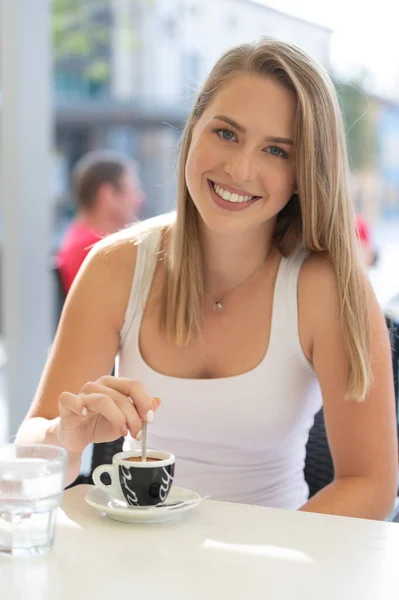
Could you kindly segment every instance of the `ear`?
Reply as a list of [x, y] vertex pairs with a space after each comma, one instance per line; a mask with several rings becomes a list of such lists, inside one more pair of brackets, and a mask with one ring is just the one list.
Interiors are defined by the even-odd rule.
[[113, 186], [107, 182], [103, 182], [98, 189], [96, 203], [98, 208], [106, 208], [113, 198], [115, 193]]

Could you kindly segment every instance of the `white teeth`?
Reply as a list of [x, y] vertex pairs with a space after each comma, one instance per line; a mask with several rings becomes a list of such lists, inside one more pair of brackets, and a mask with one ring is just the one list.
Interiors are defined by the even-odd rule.
[[245, 195], [240, 195], [236, 193], [232, 193], [226, 190], [217, 184], [213, 184], [213, 187], [216, 193], [223, 199], [230, 202], [236, 203], [240, 203], [247, 202], [253, 198], [253, 196]]

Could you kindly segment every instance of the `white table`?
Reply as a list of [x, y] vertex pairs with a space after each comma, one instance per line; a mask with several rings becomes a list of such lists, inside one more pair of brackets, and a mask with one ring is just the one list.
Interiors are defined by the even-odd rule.
[[46, 556], [27, 559], [0, 557], [0, 597], [5, 600], [156, 600], [230, 600], [241, 599], [296, 600], [397, 600], [399, 596], [399, 524], [344, 518], [218, 502], [207, 500], [194, 510], [168, 523], [153, 525], [129, 525], [110, 520], [83, 502], [88, 486], [79, 486], [66, 491], [59, 515], [55, 546]]

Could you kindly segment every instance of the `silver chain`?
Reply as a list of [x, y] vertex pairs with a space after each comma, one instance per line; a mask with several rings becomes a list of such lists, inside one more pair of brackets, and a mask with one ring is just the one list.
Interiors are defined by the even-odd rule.
[[[255, 271], [234, 287], [217, 300], [215, 300], [213, 306], [214, 310], [218, 311], [222, 311], [224, 309], [222, 301], [224, 301], [226, 297], [230, 295], [240, 287], [251, 279], [262, 269], [266, 261], [266, 257]], [[212, 293], [212, 297], [216, 298], [218, 297]]]

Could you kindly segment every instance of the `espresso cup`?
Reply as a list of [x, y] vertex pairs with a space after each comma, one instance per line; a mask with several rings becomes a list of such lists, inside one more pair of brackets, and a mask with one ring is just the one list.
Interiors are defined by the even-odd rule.
[[[117, 499], [125, 501], [131, 506], [141, 507], [162, 504], [167, 498], [173, 481], [175, 464], [175, 456], [163, 451], [147, 450], [147, 461], [141, 461], [141, 450], [130, 451], [118, 453], [113, 456], [113, 463], [98, 466], [93, 472], [93, 481], [96, 486], [105, 490]], [[100, 480], [103, 473], [108, 473], [111, 481], [110, 485], [106, 485]]]

